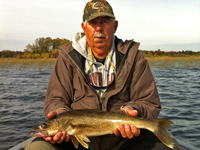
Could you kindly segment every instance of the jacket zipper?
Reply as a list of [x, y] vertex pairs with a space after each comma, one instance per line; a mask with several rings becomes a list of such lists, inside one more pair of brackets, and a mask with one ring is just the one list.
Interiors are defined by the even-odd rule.
[[[120, 71], [123, 66], [124, 62], [124, 60], [127, 58], [124, 56], [120, 64], [117, 72], [116, 71], [116, 76], [115, 81], [117, 78], [119, 73], [119, 69]], [[101, 98], [100, 99], [103, 97], [104, 97], [104, 94], [105, 96], [107, 89], [103, 94]], [[129, 47], [127, 48], [129, 49], [133, 41], [134, 40], [132, 40]], [[126, 54], [125, 53], [125, 55], [126, 55]]]
[[91, 85], [88, 81], [87, 79], [79, 67], [70, 56], [65, 50], [61, 49], [62, 50], [66, 53], [75, 65], [81, 73], [83, 77], [88, 84], [91, 88], [96, 94], [98, 97], [100, 108], [102, 110], [101, 104], [102, 105], [100, 102], [100, 97], [98, 93], [96, 91]]
[[133, 42], [133, 40], [132, 40], [128, 48], [128, 50], [122, 60], [120, 64], [117, 72], [116, 73], [116, 78], [117, 78], [119, 74], [119, 69], [120, 71], [123, 66], [124, 62], [126, 58], [126, 56], [129, 51], [129, 49], [131, 45]]

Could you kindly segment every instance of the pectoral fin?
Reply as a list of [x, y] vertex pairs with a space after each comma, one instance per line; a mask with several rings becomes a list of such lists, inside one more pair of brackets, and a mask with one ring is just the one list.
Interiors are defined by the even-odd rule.
[[73, 135], [80, 135], [84, 134], [85, 130], [86, 132], [88, 128], [95, 128], [91, 125], [89, 125], [85, 124], [87, 125], [82, 124], [78, 124], [76, 125], [70, 124], [66, 130], [65, 130], [68, 134]]
[[[85, 136], [84, 135], [74, 135], [76, 139], [76, 141], [78, 141], [82, 146], [88, 149], [90, 147], [88, 145], [86, 142], [90, 142], [90, 140]], [[75, 144], [77, 143], [74, 140]], [[73, 141], [72, 141], [73, 142]], [[74, 144], [74, 143], [73, 144]], [[75, 146], [76, 147], [76, 146]]]

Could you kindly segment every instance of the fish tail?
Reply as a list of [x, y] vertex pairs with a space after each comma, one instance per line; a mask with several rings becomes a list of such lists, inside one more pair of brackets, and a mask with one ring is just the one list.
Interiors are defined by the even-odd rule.
[[165, 119], [158, 119], [154, 120], [157, 122], [157, 128], [153, 131], [152, 131], [157, 137], [157, 138], [167, 146], [174, 150], [180, 150], [179, 144], [178, 143], [175, 139], [172, 134], [168, 132], [168, 130], [173, 123], [173, 122], [170, 121]]

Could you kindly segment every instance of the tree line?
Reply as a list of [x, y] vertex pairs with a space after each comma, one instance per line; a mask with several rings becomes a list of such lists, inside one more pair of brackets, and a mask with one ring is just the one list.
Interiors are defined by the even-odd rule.
[[162, 51], [159, 49], [154, 51], [150, 50], [151, 51], [147, 50], [149, 51], [145, 50], [141, 50], [141, 51], [145, 57], [161, 57], [165, 56], [172, 57], [182, 57], [195, 56], [199, 57], [200, 55], [200, 51], [196, 52], [189, 50], [184, 50], [175, 52], [177, 51], [170, 51], [168, 52]]
[[[24, 50], [24, 52], [20, 51], [16, 51], [6, 50], [0, 51], [0, 58], [9, 58], [28, 59], [47, 58], [57, 58], [58, 56], [58, 51], [62, 45], [72, 42], [66, 39], [61, 39], [59, 38], [53, 39], [49, 37], [43, 38], [45, 37], [41, 37], [36, 39], [33, 44], [28, 44]], [[198, 52], [194, 52], [190, 50], [180, 51], [177, 52], [173, 51], [167, 52], [159, 49], [154, 51], [150, 50], [140, 50], [146, 58], [147, 57], [160, 57], [164, 56], [175, 57], [179, 57], [196, 56], [200, 56], [200, 51]]]
[[14, 51], [8, 50], [4, 50], [0, 52], [0, 58], [7, 58], [12, 57], [20, 59], [28, 59], [45, 58], [57, 58], [58, 56], [58, 51], [62, 45], [69, 43], [70, 43], [70, 41], [66, 39], [61, 39], [59, 38], [53, 39], [49, 37], [43, 38], [45, 37], [41, 37], [36, 39], [33, 44], [28, 44], [24, 50], [24, 52]]

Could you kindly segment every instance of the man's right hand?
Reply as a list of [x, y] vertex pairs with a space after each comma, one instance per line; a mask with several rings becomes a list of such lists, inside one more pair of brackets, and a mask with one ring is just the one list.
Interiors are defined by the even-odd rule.
[[[70, 135], [66, 133], [68, 132], [65, 131], [64, 132], [60, 132], [56, 133], [53, 137], [51, 136], [49, 136], [43, 137], [45, 141], [47, 141], [53, 144], [58, 143], [60, 144], [61, 143], [64, 141], [67, 142], [70, 140]], [[48, 114], [48, 118], [53, 118], [58, 114], [64, 112], [66, 112], [66, 110], [62, 109], [57, 110], [59, 111], [53, 111]]]

